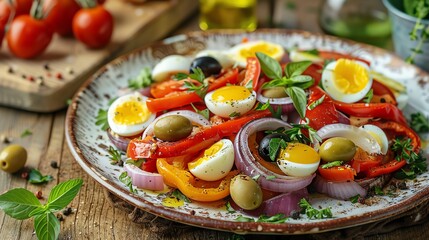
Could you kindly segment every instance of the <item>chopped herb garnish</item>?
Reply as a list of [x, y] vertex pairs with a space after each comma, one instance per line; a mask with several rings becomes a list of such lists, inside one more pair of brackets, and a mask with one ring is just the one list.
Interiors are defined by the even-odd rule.
[[204, 118], [209, 119], [209, 115], [210, 113], [208, 109], [207, 108], [203, 110], [200, 110], [197, 108], [191, 103], [191, 105], [195, 112], [203, 116]]
[[321, 165], [321, 168], [325, 169], [337, 166], [341, 166], [343, 162], [341, 161], [334, 161], [332, 162], [331, 162]]
[[257, 182], [258, 180], [258, 179], [262, 176], [258, 174], [258, 175], [253, 176], [252, 179]]
[[271, 160], [272, 161], [276, 161], [278, 155], [281, 150], [286, 148], [287, 144], [285, 140], [280, 138], [271, 138], [269, 142], [269, 156]]
[[239, 215], [235, 220], [235, 221], [240, 222], [253, 222], [256, 221], [252, 218], [245, 217], [241, 215]]
[[309, 219], [311, 219], [316, 218], [314, 219], [332, 218], [333, 216], [330, 207], [323, 209], [318, 210], [318, 209], [313, 208], [309, 202], [304, 198], [302, 198], [299, 203], [299, 205], [301, 208], [303, 213], [305, 213]]
[[312, 103], [310, 105], [309, 103], [308, 110], [312, 110], [322, 103], [324, 100], [326, 95], [324, 95]]
[[259, 102], [256, 108], [256, 110], [264, 110], [269, 109], [269, 110], [274, 118], [281, 119], [282, 112], [282, 108], [280, 106], [275, 109], [273, 108], [269, 102], [269, 101], [263, 104]]
[[123, 183], [128, 187], [129, 187], [129, 191], [132, 193], [136, 193], [138, 192], [136, 188], [135, 190], [132, 184], [132, 180], [130, 176], [129, 177], [126, 171], [125, 171], [121, 173], [119, 177], [119, 180]]
[[108, 152], [110, 156], [111, 162], [109, 162], [113, 165], [117, 164], [118, 162], [122, 161], [122, 155], [120, 151], [116, 149], [111, 146], [109, 146], [108, 151]]
[[194, 72], [188, 75], [181, 73], [175, 75], [176, 80], [181, 80], [189, 78], [195, 80], [200, 84], [197, 85], [193, 83], [195, 82], [189, 81], [185, 81], [184, 83], [184, 87], [188, 89], [188, 91], [193, 91], [203, 99], [208, 89], [208, 81], [205, 80], [205, 76], [201, 69], [201, 68], [196, 67], [198, 68], [194, 68], [190, 71]]
[[67, 106], [68, 106], [72, 103], [72, 99], [67, 99], [66, 102]]
[[271, 81], [264, 84], [262, 88], [280, 87], [284, 87], [286, 92], [291, 99], [295, 108], [299, 114], [301, 118], [305, 118], [305, 114], [307, 105], [307, 98], [304, 89], [308, 88], [314, 84], [314, 80], [311, 76], [305, 75], [300, 75], [312, 64], [311, 61], [291, 62], [287, 64], [284, 70], [286, 76], [282, 76], [282, 70], [280, 64], [276, 60], [261, 52], [257, 52], [256, 55], [261, 65], [262, 70], [266, 76], [272, 79]]
[[236, 211], [232, 207], [229, 201], [227, 202], [226, 202], [225, 206], [228, 213], [235, 213]]
[[272, 175], [268, 175], [270, 176], [266, 176], [266, 180], [271, 180], [276, 179], [276, 176]]
[[32, 135], [32, 133], [29, 129], [25, 129], [21, 134], [20, 137], [22, 138]]
[[363, 102], [368, 103], [370, 103], [373, 97], [373, 89], [370, 89], [370, 90], [365, 96], [363, 99]]
[[320, 53], [319, 53], [318, 49], [309, 49], [311, 50], [306, 50], [302, 51], [302, 52], [313, 55], [318, 56], [319, 56]]
[[355, 196], [349, 198], [350, 202], [355, 203], [356, 203], [360, 200], [359, 199], [361, 196], [359, 194]]
[[[310, 144], [310, 143], [314, 144], [319, 141], [319, 144], [322, 140], [320, 136], [318, 135], [316, 130], [312, 128], [307, 124], [290, 124], [294, 127], [285, 131], [285, 134], [289, 136], [289, 138], [293, 141], [297, 141], [301, 143]], [[308, 133], [308, 138], [303, 132], [304, 128]]]
[[416, 154], [413, 150], [413, 146], [411, 144], [411, 139], [407, 138], [405, 139], [401, 138], [397, 138], [393, 140], [393, 144], [391, 148], [394, 152], [395, 154], [395, 158], [397, 161], [401, 161], [403, 159], [413, 162], [414, 159], [417, 158], [417, 152]]
[[283, 223], [287, 221], [289, 219], [283, 214], [280, 213], [272, 216], [261, 215], [256, 221], [257, 222], [275, 223]]
[[101, 126], [101, 129], [104, 131], [108, 129], [109, 127], [107, 113], [108, 112], [107, 110], [99, 109], [98, 114], [96, 117], [96, 122], [94, 123], [98, 126]]
[[375, 195], [378, 195], [383, 196], [384, 194], [384, 192], [381, 187], [377, 186], [376, 187], [375, 185], [374, 190]]
[[128, 82], [128, 87], [132, 89], [136, 90], [150, 86], [152, 83], [151, 71], [149, 67], [144, 67], [146, 68], [143, 68], [137, 77], [133, 79], [129, 79]]
[[191, 200], [183, 194], [180, 190], [176, 189], [173, 192], [172, 190], [171, 196], [172, 196], [180, 200], [183, 200], [184, 202], [191, 203]]
[[31, 169], [29, 173], [28, 181], [33, 184], [39, 184], [46, 183], [53, 180], [53, 177], [50, 175], [42, 175], [40, 171], [36, 169]]
[[239, 117], [240, 115], [241, 114], [237, 112], [233, 112], [230, 114], [229, 115], [230, 118]]
[[429, 120], [425, 115], [420, 112], [415, 113], [411, 114], [411, 120], [410, 124], [411, 128], [417, 132], [418, 133], [425, 133], [429, 132]]
[[128, 159], [126, 162], [126, 164], [130, 164], [135, 166], [139, 168], [140, 168], [142, 164], [146, 161], [146, 159], [142, 159], [136, 160]]
[[408, 161], [406, 166], [405, 166], [399, 171], [395, 173], [394, 177], [398, 179], [415, 179], [417, 175], [421, 174], [427, 171], [427, 164], [425, 156], [424, 158], [423, 156], [421, 152], [413, 159]]

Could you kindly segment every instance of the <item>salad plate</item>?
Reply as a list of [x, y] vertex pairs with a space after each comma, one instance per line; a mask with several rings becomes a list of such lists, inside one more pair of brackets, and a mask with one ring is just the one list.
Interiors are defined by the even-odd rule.
[[331, 208], [333, 218], [321, 219], [310, 219], [304, 216], [297, 219], [290, 218], [283, 223], [251, 222], [236, 221], [243, 213], [226, 211], [225, 201], [202, 203], [193, 201], [180, 206], [169, 207], [163, 204], [164, 193], [140, 189], [133, 193], [119, 178], [124, 169], [120, 166], [111, 164], [109, 154], [110, 141], [106, 132], [96, 125], [98, 109], [107, 109], [110, 101], [118, 96], [120, 91], [128, 86], [128, 81], [138, 75], [144, 67], [152, 68], [163, 58], [172, 54], [192, 56], [203, 49], [226, 50], [246, 39], [250, 40], [264, 40], [279, 44], [286, 49], [315, 49], [340, 52], [368, 60], [375, 71], [399, 82], [406, 87], [408, 99], [407, 105], [402, 108], [406, 117], [417, 111], [429, 116], [429, 75], [417, 67], [404, 63], [400, 58], [385, 50], [371, 46], [324, 35], [292, 30], [266, 30], [262, 29], [254, 32], [220, 31], [194, 32], [172, 37], [137, 50], [116, 59], [103, 67], [84, 83], [75, 95], [67, 113], [66, 126], [66, 137], [71, 153], [83, 169], [87, 173], [109, 191], [129, 203], [143, 210], [170, 220], [199, 227], [242, 233], [301, 234], [322, 232], [345, 228], [383, 220], [408, 211], [428, 201], [429, 191], [429, 172], [423, 173], [414, 180], [406, 182], [407, 188], [388, 195], [371, 197], [370, 203], [363, 204], [333, 199], [321, 194], [311, 194], [308, 201], [316, 208]]

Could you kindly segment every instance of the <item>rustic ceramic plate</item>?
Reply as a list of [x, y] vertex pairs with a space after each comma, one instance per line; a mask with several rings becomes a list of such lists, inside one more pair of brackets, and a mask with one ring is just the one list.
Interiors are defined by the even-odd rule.
[[428, 74], [413, 66], [407, 64], [387, 51], [373, 47], [322, 35], [298, 31], [278, 30], [262, 30], [251, 33], [229, 32], [196, 32], [170, 38], [117, 59], [102, 68], [82, 86], [75, 96], [67, 114], [66, 129], [67, 142], [74, 157], [87, 173], [111, 192], [130, 203], [146, 211], [174, 221], [206, 228], [245, 233], [265, 233], [294, 234], [315, 233], [349, 227], [382, 220], [407, 211], [426, 201], [429, 194], [429, 173], [419, 176], [417, 180], [406, 182], [409, 189], [396, 192], [391, 196], [375, 196], [371, 205], [353, 204], [348, 201], [335, 200], [322, 195], [312, 195], [309, 201], [316, 207], [332, 207], [333, 219], [311, 220], [304, 217], [297, 220], [291, 219], [282, 224], [235, 222], [239, 213], [227, 213], [223, 201], [211, 204], [189, 203], [177, 208], [164, 207], [161, 203], [164, 195], [148, 191], [141, 190], [136, 194], [131, 194], [126, 186], [117, 179], [123, 169], [110, 163], [107, 147], [111, 145], [106, 134], [95, 123], [98, 109], [107, 109], [109, 100], [117, 96], [118, 90], [127, 86], [128, 79], [137, 75], [144, 66], [152, 67], [165, 56], [172, 54], [192, 55], [203, 49], [226, 49], [239, 42], [245, 37], [251, 40], [263, 39], [283, 45], [287, 50], [296, 47], [303, 49], [311, 49], [315, 48], [348, 53], [369, 60], [375, 70], [401, 82], [407, 87], [409, 98], [409, 105], [404, 109], [407, 114], [420, 110], [429, 116], [429, 78]]

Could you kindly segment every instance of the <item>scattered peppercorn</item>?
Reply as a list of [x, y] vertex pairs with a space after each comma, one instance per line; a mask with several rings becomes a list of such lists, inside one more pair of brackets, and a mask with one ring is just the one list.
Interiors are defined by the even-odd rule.
[[11, 143], [12, 139], [8, 137], [5, 135], [1, 135], [0, 137], [0, 141], [5, 144], [7, 144]]
[[40, 190], [36, 192], [35, 195], [37, 198], [38, 199], [43, 199], [43, 194], [41, 190]]
[[399, 189], [404, 190], [408, 189], [407, 185], [406, 185], [405, 181], [402, 181], [398, 183], [397, 186]]
[[34, 81], [35, 80], [33, 76], [27, 76], [27, 80], [32, 81]]
[[290, 216], [291, 218], [296, 220], [300, 218], [300, 211], [293, 210], [292, 212], [291, 210]]
[[22, 179], [26, 179], [27, 180], [29, 176], [29, 173], [26, 171], [25, 171], [21, 173], [21, 177]]
[[57, 161], [51, 161], [50, 166], [55, 169], [59, 168], [58, 163]]
[[49, 64], [47, 63], [45, 64], [43, 65], [45, 66], [43, 66], [45, 70], [50, 70]]
[[13, 74], [15, 73], [14, 69], [10, 66], [9, 65], [8, 72], [8, 73]]
[[72, 208], [70, 207], [66, 207], [68, 208], [65, 208], [62, 212], [63, 215], [67, 216], [71, 214], [72, 212]]
[[57, 213], [57, 215], [56, 216], [59, 221], [64, 221], [64, 218], [62, 214], [61, 213]]
[[63, 77], [62, 74], [58, 72], [59, 73], [56, 73], [55, 77], [60, 80], [64, 78]]

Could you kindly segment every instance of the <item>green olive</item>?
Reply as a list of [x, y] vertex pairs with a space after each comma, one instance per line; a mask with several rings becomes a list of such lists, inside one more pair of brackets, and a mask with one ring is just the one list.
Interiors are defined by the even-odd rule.
[[177, 141], [183, 139], [187, 137], [191, 134], [193, 127], [191, 122], [188, 118], [178, 115], [170, 115], [172, 116], [167, 116], [160, 119], [155, 123], [154, 128], [154, 136], [164, 141]]
[[340, 137], [335, 137], [327, 140], [322, 144], [319, 150], [319, 154], [321, 158], [322, 159], [327, 162], [338, 161], [342, 161], [346, 162], [352, 160], [356, 152], [356, 145], [350, 140], [346, 138]]
[[13, 144], [14, 145], [10, 145], [3, 149], [0, 153], [0, 168], [4, 171], [10, 173], [14, 173], [21, 169], [25, 165], [27, 158], [27, 151], [23, 147], [19, 145]]
[[246, 210], [251, 210], [255, 209], [261, 205], [263, 200], [263, 194], [261, 189], [257, 182], [250, 177], [246, 175], [241, 174], [236, 176], [231, 180], [230, 187], [230, 194], [234, 202], [240, 207]]
[[264, 90], [263, 89], [262, 95], [267, 98], [281, 98], [286, 97], [288, 96], [285, 91], [285, 88], [283, 87], [271, 87], [273, 88], [268, 88]]

